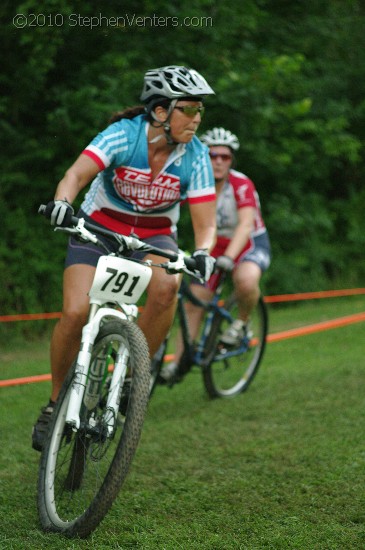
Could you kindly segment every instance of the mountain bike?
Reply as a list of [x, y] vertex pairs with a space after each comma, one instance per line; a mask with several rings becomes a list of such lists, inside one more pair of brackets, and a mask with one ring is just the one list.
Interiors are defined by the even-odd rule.
[[[176, 374], [168, 385], [172, 386], [181, 381], [193, 366], [198, 366], [201, 370], [206, 391], [211, 398], [219, 397], [226, 398], [235, 396], [247, 390], [258, 370], [264, 354], [268, 329], [268, 312], [262, 295], [251, 314], [245, 333], [239, 344], [230, 348], [219, 339], [234, 320], [238, 318], [238, 303], [234, 293], [227, 293], [229, 278], [227, 272], [221, 272], [219, 284], [211, 301], [206, 302], [199, 299], [193, 294], [187, 281], [183, 279], [178, 297], [177, 318], [183, 342], [183, 350]], [[190, 335], [187, 314], [185, 308], [186, 299], [190, 301], [196, 306], [203, 308], [206, 312], [200, 336], [194, 343]], [[165, 383], [159, 375], [169, 344], [167, 337], [154, 357], [151, 364], [151, 394], [157, 385]], [[223, 300], [225, 293], [227, 298]]]
[[[150, 359], [146, 339], [135, 322], [138, 314], [137, 303], [148, 285], [152, 274], [151, 266], [158, 266], [168, 271], [194, 274], [195, 261], [181, 253], [174, 253], [151, 246], [132, 236], [126, 237], [87, 222], [74, 216], [70, 227], [58, 227], [54, 230], [71, 234], [83, 242], [91, 242], [103, 248], [105, 252], [99, 259], [89, 296], [90, 305], [88, 320], [82, 331], [80, 351], [65, 380], [52, 416], [47, 440], [41, 454], [38, 482], [38, 509], [40, 521], [44, 530], [59, 532], [70, 537], [86, 537], [94, 530], [107, 513], [120, 490], [132, 462], [140, 437], [150, 393]], [[134, 259], [126, 257], [134, 249], [164, 257], [168, 261], [161, 263]], [[106, 244], [97, 237], [98, 233], [117, 242], [118, 252], [111, 253]], [[46, 207], [41, 205], [39, 212], [45, 214]]]

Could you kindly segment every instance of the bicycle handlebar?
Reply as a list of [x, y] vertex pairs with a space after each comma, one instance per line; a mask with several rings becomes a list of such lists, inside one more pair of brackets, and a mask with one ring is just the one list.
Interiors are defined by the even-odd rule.
[[[106, 245], [93, 234], [96, 233], [114, 239], [120, 246], [119, 251], [123, 252], [127, 250], [139, 250], [155, 254], [166, 258], [173, 263], [168, 262], [167, 265], [160, 265], [171, 272], [184, 272], [196, 278], [201, 279], [201, 275], [196, 269], [196, 262], [194, 258], [188, 257], [180, 253], [170, 252], [148, 244], [141, 240], [137, 237], [121, 235], [105, 228], [88, 222], [81, 218], [72, 215], [69, 227], [62, 227], [58, 226], [54, 229], [72, 234], [77, 235], [83, 240], [92, 242], [100, 246], [105, 249], [107, 249]], [[42, 204], [38, 210], [38, 214], [46, 215], [46, 205]], [[181, 262], [183, 259], [183, 265]]]

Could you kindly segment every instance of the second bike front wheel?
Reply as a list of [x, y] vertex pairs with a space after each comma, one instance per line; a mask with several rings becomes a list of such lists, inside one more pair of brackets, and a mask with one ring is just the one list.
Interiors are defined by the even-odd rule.
[[[97, 393], [93, 401], [83, 402], [80, 414], [80, 428], [74, 432], [65, 420], [74, 375], [75, 365], [70, 371], [61, 391], [52, 419], [48, 439], [42, 452], [38, 482], [38, 510], [41, 523], [44, 530], [60, 532], [67, 536], [85, 538], [94, 530], [106, 514], [117, 496], [129, 470], [140, 438], [149, 396], [150, 382], [150, 365], [148, 347], [144, 336], [138, 326], [128, 321], [109, 321], [102, 326], [95, 340], [91, 354], [90, 373], [98, 373]], [[111, 375], [116, 357], [126, 345], [129, 351], [129, 358], [127, 372], [123, 386], [119, 389], [120, 393], [119, 413], [115, 419], [113, 432], [108, 431], [108, 421], [110, 424], [110, 412], [106, 406], [108, 393], [113, 390], [111, 386]]]
[[[221, 343], [220, 338], [229, 326], [230, 322], [218, 313], [214, 317], [209, 337], [205, 347], [205, 363], [203, 370], [204, 385], [210, 397], [221, 397], [225, 398], [232, 397], [247, 390], [258, 370], [264, 353], [268, 328], [268, 321], [267, 308], [261, 296], [251, 315], [249, 324], [245, 335], [240, 345], [231, 348]], [[238, 306], [236, 298], [233, 294], [227, 301], [225, 307], [229, 312], [233, 320], [238, 318]]]

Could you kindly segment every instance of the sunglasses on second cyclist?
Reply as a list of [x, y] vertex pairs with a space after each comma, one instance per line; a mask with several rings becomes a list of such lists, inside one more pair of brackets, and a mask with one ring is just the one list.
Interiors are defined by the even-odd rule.
[[215, 159], [221, 158], [222, 161], [227, 162], [232, 160], [232, 156], [229, 154], [223, 154], [214, 152], [210, 152], [209, 155], [212, 160], [217, 160]]
[[205, 108], [204, 106], [198, 106], [187, 105], [183, 106], [175, 106], [175, 108], [183, 113], [187, 116], [193, 118], [199, 113], [200, 113], [201, 118], [204, 114]]

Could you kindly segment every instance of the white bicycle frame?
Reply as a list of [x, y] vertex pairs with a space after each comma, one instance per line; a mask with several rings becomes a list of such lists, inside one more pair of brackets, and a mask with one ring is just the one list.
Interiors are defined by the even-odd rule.
[[[143, 265], [124, 258], [109, 255], [100, 257], [96, 270], [92, 286], [89, 293], [90, 299], [90, 310], [88, 322], [83, 329], [80, 349], [76, 362], [75, 377], [72, 383], [66, 415], [66, 423], [70, 425], [75, 432], [80, 428], [80, 411], [89, 379], [89, 371], [92, 351], [95, 339], [99, 331], [102, 320], [107, 317], [116, 319], [133, 321], [137, 318], [138, 310], [136, 304], [149, 283], [153, 270], [147, 265]], [[128, 348], [121, 343], [116, 357], [106, 408], [106, 423], [109, 437], [113, 433], [119, 407], [120, 390], [124, 384], [129, 356]], [[108, 303], [114, 303], [120, 307], [121, 311], [107, 306]]]
[[[136, 304], [144, 291], [147, 287], [152, 276], [151, 261], [147, 261], [142, 264], [110, 254], [99, 258], [92, 286], [89, 293], [90, 299], [90, 308], [88, 322], [83, 329], [80, 349], [76, 362], [75, 375], [71, 388], [66, 414], [66, 421], [76, 432], [80, 427], [80, 410], [83, 402], [88, 406], [85, 395], [90, 378], [90, 367], [91, 355], [95, 339], [99, 331], [102, 320], [107, 317], [122, 320], [134, 321], [137, 317], [138, 311]], [[106, 416], [109, 437], [113, 432], [118, 412], [121, 390], [126, 375], [129, 356], [129, 351], [125, 345], [121, 343], [116, 358], [110, 388], [107, 399]], [[81, 217], [74, 228], [54, 228], [58, 230], [77, 235], [86, 242], [99, 243], [98, 238], [85, 227], [85, 220]], [[174, 261], [167, 261], [164, 267], [171, 272], [185, 272], [197, 277], [194, 273], [187, 271], [184, 259], [186, 255], [180, 250]], [[142, 249], [148, 252], [148, 246], [137, 238], [119, 235], [120, 245], [130, 250], [137, 250]], [[90, 411], [98, 402], [92, 403], [93, 396], [91, 394], [89, 404]], [[107, 307], [108, 302], [116, 304], [120, 310]], [[46, 209], [43, 204], [39, 210], [42, 214]], [[93, 422], [91, 417], [88, 422]]]

